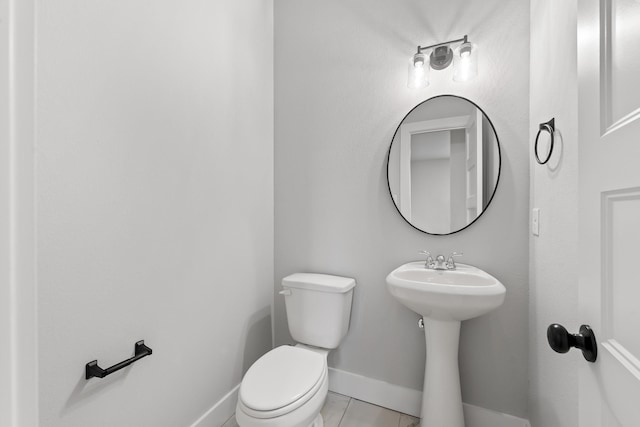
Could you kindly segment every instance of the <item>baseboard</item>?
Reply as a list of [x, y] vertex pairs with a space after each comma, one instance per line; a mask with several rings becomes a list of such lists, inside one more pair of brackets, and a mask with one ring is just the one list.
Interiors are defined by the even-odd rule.
[[235, 412], [239, 388], [241, 384], [239, 384], [234, 388], [202, 415], [199, 419], [192, 424], [191, 427], [221, 427]]
[[[422, 395], [422, 391], [400, 386], [341, 370], [329, 368], [329, 389], [334, 392], [414, 416], [419, 417]], [[463, 407], [466, 427], [530, 427], [529, 422], [524, 419], [465, 403]], [[189, 427], [221, 427], [235, 412], [240, 383], [208, 410], [194, 423]]]
[[525, 419], [502, 413], [465, 403], [463, 403], [463, 409], [466, 427], [530, 427], [529, 421]]
[[[331, 391], [417, 417], [419, 417], [422, 397], [422, 392], [417, 390], [392, 384], [345, 371], [329, 368], [329, 387]], [[464, 403], [463, 407], [466, 427], [529, 427], [529, 422], [524, 419]]]
[[416, 390], [392, 384], [345, 371], [329, 368], [329, 390], [341, 394], [407, 414], [418, 417], [420, 412], [422, 393]]

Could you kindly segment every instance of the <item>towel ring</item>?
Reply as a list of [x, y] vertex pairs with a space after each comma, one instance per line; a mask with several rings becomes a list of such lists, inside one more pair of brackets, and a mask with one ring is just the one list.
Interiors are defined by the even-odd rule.
[[[552, 154], [554, 147], [555, 118], [553, 118], [545, 123], [541, 123], [539, 126], [539, 130], [536, 137], [534, 147], [534, 152], [536, 160], [540, 165], [546, 164], [549, 160]], [[550, 143], [548, 154], [545, 160], [541, 160], [538, 153], [538, 144], [540, 135], [544, 131], [549, 133], [551, 138]]]

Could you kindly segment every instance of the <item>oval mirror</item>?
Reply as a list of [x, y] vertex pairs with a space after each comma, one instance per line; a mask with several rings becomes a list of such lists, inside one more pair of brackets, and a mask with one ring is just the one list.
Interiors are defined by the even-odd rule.
[[497, 135], [491, 121], [477, 105], [465, 98], [449, 95], [443, 95], [426, 100], [412, 109], [404, 118], [396, 130], [389, 149], [387, 168], [387, 177], [390, 194], [396, 207], [405, 220], [415, 228], [428, 234], [445, 235], [457, 232], [469, 226], [484, 212], [494, 196], [498, 183], [501, 165], [501, 154]]

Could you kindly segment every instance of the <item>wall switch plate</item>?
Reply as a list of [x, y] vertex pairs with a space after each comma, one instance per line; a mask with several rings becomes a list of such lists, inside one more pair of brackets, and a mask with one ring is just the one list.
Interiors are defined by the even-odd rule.
[[532, 221], [531, 225], [532, 229], [532, 234], [536, 236], [539, 236], [539, 231], [540, 213], [540, 209], [535, 207], [532, 211]]

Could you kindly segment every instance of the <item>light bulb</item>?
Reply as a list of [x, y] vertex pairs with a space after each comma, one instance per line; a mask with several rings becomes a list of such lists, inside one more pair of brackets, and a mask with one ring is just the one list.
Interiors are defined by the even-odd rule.
[[478, 49], [477, 45], [467, 42], [468, 43], [463, 43], [454, 50], [454, 66], [453, 81], [467, 81], [476, 77], [478, 73]]
[[413, 89], [417, 89], [427, 87], [429, 84], [429, 72], [430, 68], [428, 64], [426, 64], [425, 55], [421, 53], [417, 53], [410, 59], [408, 69], [408, 87]]

